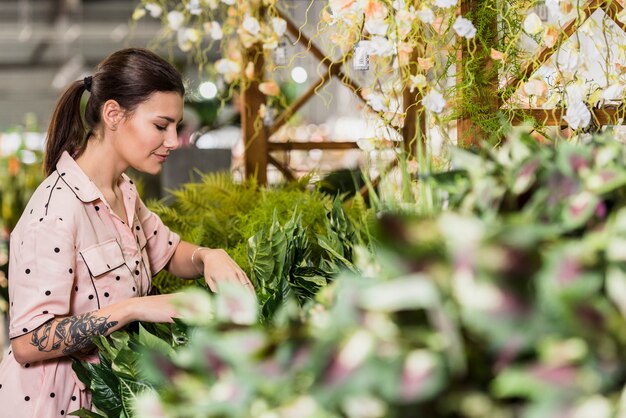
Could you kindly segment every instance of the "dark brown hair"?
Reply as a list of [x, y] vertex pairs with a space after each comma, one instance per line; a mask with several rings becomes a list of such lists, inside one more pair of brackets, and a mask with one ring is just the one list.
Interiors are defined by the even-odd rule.
[[106, 58], [97, 66], [89, 84], [90, 96], [86, 104], [84, 118], [81, 114], [81, 98], [87, 87], [83, 80], [73, 82], [58, 101], [48, 129], [44, 160], [44, 171], [47, 176], [53, 172], [63, 152], [67, 151], [74, 156], [80, 155], [84, 149], [86, 141], [95, 127], [101, 122], [101, 110], [104, 103], [112, 98], [125, 110], [132, 113], [138, 105], [147, 100], [156, 92], [176, 92], [184, 97], [185, 91], [181, 75], [170, 63], [149, 50], [138, 48], [129, 48], [115, 52]]

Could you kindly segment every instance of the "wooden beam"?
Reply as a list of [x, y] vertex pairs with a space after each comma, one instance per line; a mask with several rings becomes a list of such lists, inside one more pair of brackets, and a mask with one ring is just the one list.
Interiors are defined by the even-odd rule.
[[331, 142], [268, 142], [268, 147], [270, 152], [275, 151], [307, 150], [319, 149], [322, 150], [338, 150], [357, 149], [359, 148], [356, 142], [352, 141], [333, 141]]
[[279, 170], [288, 181], [292, 181], [296, 179], [291, 170], [285, 165], [276, 160], [273, 156], [269, 155], [268, 156], [268, 162]]
[[245, 69], [248, 63], [252, 62], [254, 66], [254, 73], [258, 76], [251, 80], [246, 80], [245, 75], [242, 73], [242, 80], [241, 95], [243, 106], [241, 117], [242, 130], [244, 145], [244, 166], [246, 179], [256, 176], [258, 184], [263, 185], [267, 183], [267, 167], [268, 161], [267, 132], [259, 113], [260, 106], [265, 103], [265, 96], [258, 90], [259, 83], [258, 78], [263, 75], [264, 64], [262, 46], [257, 43], [254, 46], [243, 51], [244, 61], [241, 69]]
[[[589, 16], [597, 9], [603, 7], [607, 4], [607, 0], [588, 0], [586, 4], [582, 6], [580, 14], [586, 16], [585, 20], [579, 24], [575, 18], [568, 22], [565, 27], [559, 30], [558, 39], [552, 47], [545, 46], [541, 48], [535, 58], [528, 63], [521, 72], [519, 76], [509, 79], [506, 83], [504, 87], [511, 86], [517, 86], [521, 81], [526, 80], [546, 62], [560, 47], [563, 42], [568, 39]], [[515, 91], [508, 91], [510, 92], [503, 96], [503, 100], [507, 100]], [[612, 1], [608, 0], [608, 4]]]
[[[513, 125], [518, 125], [530, 118], [534, 119], [545, 126], [567, 126], [567, 122], [563, 118], [565, 111], [564, 109], [515, 109], [515, 114], [512, 120]], [[614, 107], [610, 107], [595, 109], [591, 109], [592, 117], [594, 121], [598, 126], [624, 124], [626, 123], [626, 107], [622, 106], [618, 108]]]

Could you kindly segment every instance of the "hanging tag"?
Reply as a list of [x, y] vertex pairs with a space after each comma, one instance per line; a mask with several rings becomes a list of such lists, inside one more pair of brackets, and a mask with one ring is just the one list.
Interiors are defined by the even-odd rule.
[[366, 41], [358, 41], [355, 45], [353, 49], [353, 69], [360, 71], [365, 71], [369, 70], [370, 63], [369, 56], [366, 45]]
[[265, 113], [263, 116], [263, 122], [264, 126], [268, 127], [273, 125], [274, 121], [274, 117], [275, 109], [270, 105], [269, 105], [265, 107]]
[[281, 66], [286, 65], [287, 61], [287, 57], [286, 42], [282, 41], [278, 43], [278, 45], [274, 51], [274, 64], [278, 66]]

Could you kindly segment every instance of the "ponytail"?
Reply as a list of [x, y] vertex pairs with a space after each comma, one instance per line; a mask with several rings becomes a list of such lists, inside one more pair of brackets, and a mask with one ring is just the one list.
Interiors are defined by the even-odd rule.
[[81, 113], [81, 98], [85, 90], [85, 85], [82, 80], [73, 82], [59, 100], [52, 117], [48, 130], [44, 158], [44, 172], [46, 176], [50, 175], [54, 170], [63, 152], [66, 151], [73, 155], [81, 150], [85, 140], [86, 132], [85, 126]]

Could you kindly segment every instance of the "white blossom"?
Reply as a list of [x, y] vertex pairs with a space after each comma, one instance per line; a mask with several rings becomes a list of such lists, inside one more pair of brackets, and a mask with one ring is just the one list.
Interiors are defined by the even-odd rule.
[[223, 38], [223, 32], [220, 24], [216, 21], [210, 21], [212, 22], [207, 22], [204, 24], [204, 28], [206, 32], [210, 35], [213, 40], [219, 40]]
[[619, 84], [611, 84], [604, 90], [603, 95], [603, 99], [610, 101], [617, 100], [621, 100], [624, 96], [625, 85]]
[[162, 8], [158, 4], [152, 3], [148, 3], [145, 5], [145, 9], [147, 10], [151, 17], [155, 18], [159, 18], [162, 14]]
[[581, 80], [577, 80], [576, 82], [568, 84], [565, 89], [565, 94], [567, 99], [567, 103], [570, 105], [580, 102], [584, 101], [586, 94], [586, 89], [587, 91], [586, 84]]
[[434, 3], [437, 7], [444, 8], [448, 8], [456, 6], [458, 2], [458, 0], [435, 0]]
[[432, 89], [427, 95], [423, 97], [422, 102], [423, 106], [428, 110], [434, 113], [441, 113], [446, 105], [446, 102], [442, 94], [436, 90]]
[[406, 4], [405, 1], [406, 0], [394, 0], [392, 4], [392, 7], [396, 10], [398, 11], [404, 9]]
[[178, 11], [170, 11], [167, 16], [168, 25], [172, 30], [176, 31], [181, 28], [184, 22], [184, 17], [182, 13]]
[[388, 39], [384, 37], [380, 36], [373, 36], [370, 41], [366, 44], [366, 48], [371, 55], [384, 56], [392, 56], [395, 52], [395, 47], [393, 43]]
[[383, 96], [379, 94], [375, 93], [369, 93], [364, 97], [367, 102], [374, 111], [376, 112], [387, 111], [387, 105]]
[[233, 73], [237, 73], [240, 71], [241, 67], [238, 62], [227, 59], [221, 59], [215, 62], [215, 69], [218, 73], [223, 74]]
[[257, 35], [259, 33], [260, 29], [260, 25], [258, 20], [254, 17], [247, 15], [244, 19], [242, 25], [245, 30], [249, 33], [253, 35]]
[[536, 13], [533, 12], [528, 15], [524, 21], [523, 26], [524, 30], [529, 34], [533, 35], [538, 33], [543, 30], [543, 25], [541, 20]]
[[419, 19], [423, 22], [428, 24], [432, 24], [434, 22], [435, 16], [433, 10], [427, 7], [423, 6], [416, 13]]
[[224, 4], [229, 5], [234, 5], [236, 1], [237, 0], [221, 0]]
[[286, 21], [284, 19], [277, 17], [273, 17], [271, 20], [272, 27], [277, 36], [279, 37], [283, 36], [286, 31], [287, 25]]
[[383, 19], [370, 19], [365, 22], [364, 27], [366, 31], [373, 35], [385, 35], [387, 31], [388, 27], [388, 23]]
[[380, 418], [385, 416], [387, 412], [386, 404], [380, 400], [372, 396], [363, 394], [364, 395], [351, 395], [344, 400], [342, 404], [342, 409], [348, 418]]
[[454, 24], [453, 23], [453, 28], [459, 37], [460, 36], [469, 39], [474, 38], [476, 34], [476, 29], [470, 20], [466, 19], [461, 16], [458, 16]]
[[189, 0], [189, 2], [186, 6], [187, 10], [189, 10], [190, 14], [195, 15], [200, 15], [202, 11], [200, 3], [200, 0]]
[[570, 105], [567, 110], [566, 114], [563, 118], [569, 125], [573, 129], [584, 128], [588, 126], [591, 120], [591, 114], [584, 102], [580, 101]]

